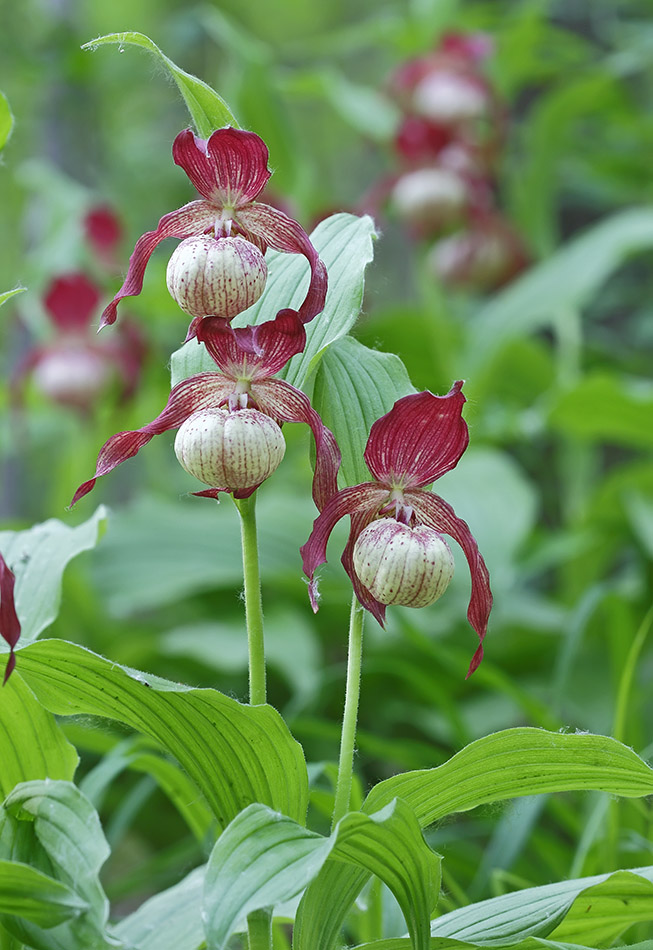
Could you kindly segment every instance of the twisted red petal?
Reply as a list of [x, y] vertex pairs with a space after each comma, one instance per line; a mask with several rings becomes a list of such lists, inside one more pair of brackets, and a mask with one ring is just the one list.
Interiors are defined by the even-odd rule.
[[311, 405], [307, 395], [284, 381], [277, 379], [268, 379], [254, 384], [251, 391], [252, 397], [261, 410], [266, 412], [282, 422], [306, 422], [310, 427], [314, 437], [316, 449], [316, 460], [312, 492], [316, 507], [321, 511], [331, 497], [337, 493], [337, 476], [341, 459], [340, 452], [333, 434], [323, 423], [319, 415]]
[[210, 355], [224, 373], [234, 379], [242, 376], [244, 369], [248, 378], [254, 381], [272, 376], [282, 368], [292, 356], [303, 351], [306, 341], [306, 335], [303, 324], [294, 310], [281, 310], [274, 320], [257, 325], [233, 329], [225, 319], [213, 316], [202, 318], [196, 325], [197, 340], [204, 343]]
[[16, 660], [14, 650], [20, 636], [21, 628], [16, 612], [14, 594], [15, 576], [6, 563], [0, 552], [0, 634], [10, 647], [10, 653], [5, 672], [3, 684], [6, 683], [15, 666]]
[[156, 230], [144, 233], [138, 240], [129, 261], [128, 272], [121, 288], [102, 314], [100, 327], [113, 324], [116, 319], [118, 302], [125, 297], [141, 294], [146, 266], [153, 251], [161, 241], [168, 237], [184, 238], [205, 233], [214, 226], [216, 218], [216, 208], [204, 200], [196, 200], [162, 217], [159, 222]]
[[272, 248], [283, 252], [303, 254], [308, 260], [311, 268], [311, 278], [306, 296], [298, 311], [302, 323], [307, 323], [324, 309], [328, 281], [326, 268], [303, 228], [295, 221], [277, 209], [261, 203], [253, 203], [239, 212], [237, 219], [248, 231], [262, 239]]
[[[326, 552], [328, 539], [337, 522], [347, 514], [353, 515], [358, 510], [376, 512], [388, 495], [387, 489], [378, 486], [376, 482], [370, 482], [343, 489], [331, 497], [314, 523], [313, 528], [308, 540], [300, 549], [305, 573], [313, 585], [313, 576], [317, 567], [326, 561]], [[312, 585], [309, 589], [313, 610], [317, 612], [317, 601], [315, 589]], [[349, 540], [355, 542], [352, 531]]]
[[[355, 595], [363, 607], [369, 610], [383, 628], [385, 621], [386, 605], [380, 603], [362, 583], [355, 571], [353, 561], [353, 551], [359, 535], [376, 517], [379, 505], [375, 503], [360, 508], [351, 514], [351, 521], [349, 537], [341, 558], [342, 563], [351, 581]], [[386, 492], [383, 497], [388, 497]]]
[[202, 196], [216, 205], [240, 208], [255, 198], [264, 187], [271, 175], [267, 168], [269, 151], [262, 139], [254, 133], [227, 127], [215, 131], [207, 141], [199, 138], [188, 128], [177, 135], [173, 144], [173, 158], [175, 163], [183, 168], [194, 186]]
[[57, 329], [64, 332], [78, 332], [86, 330], [98, 306], [100, 298], [100, 291], [85, 275], [78, 273], [73, 273], [54, 279], [50, 285], [44, 299], [44, 305]]
[[70, 507], [74, 506], [78, 501], [92, 490], [98, 477], [108, 473], [125, 460], [132, 457], [156, 435], [173, 428], [177, 428], [193, 413], [201, 409], [220, 406], [233, 390], [233, 382], [221, 374], [208, 372], [199, 374], [184, 380], [172, 389], [166, 407], [159, 416], [150, 423], [138, 430], [120, 432], [111, 437], [100, 450], [94, 477], [80, 485], [72, 499]]
[[466, 522], [457, 517], [451, 506], [440, 497], [430, 492], [420, 490], [405, 492], [405, 499], [413, 508], [418, 521], [427, 525], [439, 532], [449, 535], [460, 545], [468, 562], [471, 576], [471, 595], [467, 615], [469, 623], [477, 633], [480, 642], [470, 664], [466, 679], [474, 672], [483, 658], [483, 642], [487, 629], [488, 620], [493, 600], [490, 587], [488, 570], [474, 538]]
[[458, 380], [447, 395], [440, 397], [427, 391], [406, 396], [398, 400], [390, 411], [373, 424], [364, 454], [365, 460], [373, 476], [380, 481], [401, 483], [407, 488], [417, 488], [431, 483], [455, 466], [467, 447], [469, 439], [467, 426], [461, 415], [465, 398], [461, 390], [463, 382]]

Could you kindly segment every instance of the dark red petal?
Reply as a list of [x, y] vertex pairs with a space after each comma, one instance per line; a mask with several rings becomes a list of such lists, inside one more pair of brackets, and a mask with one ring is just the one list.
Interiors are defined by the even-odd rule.
[[306, 233], [297, 222], [273, 207], [259, 203], [254, 203], [238, 212], [237, 223], [242, 223], [249, 232], [263, 239], [272, 248], [283, 252], [303, 254], [309, 261], [311, 269], [311, 278], [307, 294], [298, 311], [302, 323], [307, 323], [324, 309], [328, 281], [326, 268]]
[[468, 678], [479, 665], [483, 657], [483, 640], [486, 635], [488, 620], [493, 601], [489, 579], [489, 572], [475, 540], [466, 522], [457, 517], [451, 506], [440, 497], [428, 491], [413, 491], [405, 493], [405, 499], [413, 508], [418, 521], [427, 525], [439, 532], [449, 535], [460, 545], [467, 559], [471, 576], [471, 596], [467, 616], [469, 622], [478, 635], [480, 643], [472, 659], [467, 674]]
[[227, 127], [215, 131], [208, 140], [199, 139], [190, 129], [180, 132], [173, 144], [174, 163], [182, 167], [199, 193], [205, 198], [219, 205], [225, 205], [233, 209], [238, 208], [255, 198], [264, 187], [271, 175], [267, 168], [268, 150], [262, 139], [254, 133]]
[[465, 399], [462, 390], [463, 381], [456, 381], [447, 395], [440, 397], [426, 391], [405, 396], [397, 401], [391, 410], [372, 425], [364, 456], [372, 475], [380, 481], [400, 483], [407, 488], [416, 488], [429, 484], [455, 467], [467, 447], [469, 438], [467, 426], [461, 415]]
[[321, 511], [331, 497], [337, 493], [337, 476], [341, 459], [340, 452], [333, 434], [323, 423], [318, 413], [313, 409], [307, 396], [302, 392], [284, 381], [277, 379], [270, 379], [253, 384], [251, 391], [252, 398], [260, 408], [282, 422], [305, 422], [310, 426], [315, 440], [316, 452], [316, 461], [312, 492], [316, 507]]
[[205, 344], [209, 353], [218, 366], [225, 374], [235, 378], [241, 375], [245, 364], [247, 369], [247, 378], [257, 380], [272, 376], [282, 368], [292, 356], [303, 351], [306, 341], [305, 328], [294, 310], [282, 310], [274, 320], [257, 325], [233, 329], [228, 322], [222, 318], [211, 316], [201, 319], [194, 329], [197, 339]]
[[0, 553], [0, 634], [10, 647], [10, 653], [5, 672], [3, 684], [6, 683], [14, 668], [16, 662], [14, 650], [20, 636], [21, 628], [16, 612], [14, 594], [15, 576], [6, 563], [3, 557]]
[[[356, 541], [361, 532], [375, 519], [379, 506], [378, 501], [361, 508], [351, 514], [351, 523], [349, 537], [341, 559], [344, 567], [352, 582], [354, 593], [363, 607], [369, 610], [382, 627], [385, 623], [386, 606], [378, 601], [362, 583], [355, 572], [353, 562], [353, 553]], [[387, 497], [386, 491], [382, 497]]]
[[[328, 501], [323, 510], [314, 523], [312, 532], [308, 540], [300, 549], [304, 572], [312, 582], [316, 568], [326, 561], [326, 551], [328, 539], [336, 523], [347, 514], [352, 514], [359, 509], [377, 509], [388, 496], [387, 490], [378, 486], [376, 482], [368, 482], [341, 490]], [[312, 597], [313, 609], [318, 609]]]
[[99, 254], [104, 255], [114, 250], [122, 236], [122, 228], [119, 220], [113, 210], [107, 206], [98, 206], [89, 210], [84, 219], [84, 225], [87, 237]]
[[132, 457], [156, 435], [173, 428], [179, 427], [192, 413], [204, 408], [217, 407], [223, 403], [233, 389], [233, 383], [221, 374], [208, 372], [199, 374], [184, 380], [172, 389], [166, 407], [159, 416], [150, 423], [138, 430], [120, 432], [111, 437], [100, 450], [97, 461], [95, 476], [78, 487], [71, 502], [70, 508], [92, 490], [98, 477], [108, 473], [125, 460]]
[[74, 273], [57, 278], [50, 284], [44, 299], [44, 304], [54, 324], [61, 332], [80, 332], [86, 330], [98, 306], [100, 298], [100, 291], [84, 274]]
[[130, 259], [127, 275], [121, 288], [102, 314], [100, 327], [115, 323], [117, 306], [123, 297], [141, 294], [145, 269], [151, 255], [159, 243], [167, 237], [185, 238], [202, 234], [214, 226], [217, 210], [205, 200], [196, 200], [162, 217], [155, 231], [146, 232], [138, 240]]

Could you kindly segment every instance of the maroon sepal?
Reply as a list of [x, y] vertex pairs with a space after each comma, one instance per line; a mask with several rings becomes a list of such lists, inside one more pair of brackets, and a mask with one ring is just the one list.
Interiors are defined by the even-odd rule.
[[16, 611], [14, 594], [15, 576], [6, 563], [2, 554], [0, 552], [0, 634], [10, 647], [10, 653], [3, 680], [3, 685], [7, 682], [16, 665], [15, 648], [20, 636], [21, 628]]
[[100, 301], [100, 290], [82, 273], [71, 273], [54, 279], [50, 284], [44, 298], [44, 305], [52, 322], [58, 330], [69, 333], [74, 332], [83, 333], [88, 327], [90, 322], [94, 315]]

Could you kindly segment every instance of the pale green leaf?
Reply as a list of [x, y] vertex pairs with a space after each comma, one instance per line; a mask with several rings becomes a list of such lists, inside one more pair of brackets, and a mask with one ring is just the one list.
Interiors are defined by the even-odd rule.
[[34, 643], [20, 652], [20, 673], [42, 704], [57, 715], [94, 715], [121, 722], [157, 741], [179, 762], [203, 794], [219, 825], [223, 827], [245, 807], [253, 802], [263, 802], [303, 822], [306, 814], [308, 793], [306, 768], [301, 747], [292, 737], [279, 713], [269, 705], [247, 706], [212, 689], [195, 689], [121, 667], [77, 645], [55, 640]]
[[89, 906], [74, 891], [64, 884], [25, 864], [0, 859], [0, 915], [13, 915], [21, 917], [41, 927], [50, 928], [80, 914]]
[[348, 335], [331, 345], [321, 360], [316, 376], [312, 402], [325, 424], [334, 433], [342, 454], [342, 463], [339, 476], [341, 487], [358, 484], [370, 480], [371, 476], [363, 457], [370, 429], [374, 421], [389, 411], [397, 399], [414, 391], [404, 364], [396, 355], [371, 350]]
[[195, 950], [204, 943], [204, 928], [201, 915], [205, 870], [203, 866], [194, 870], [179, 883], [147, 900], [139, 909], [121, 921], [115, 928], [116, 934], [123, 939], [128, 946], [143, 950]]
[[[428, 947], [428, 921], [439, 892], [440, 859], [425, 843], [413, 813], [402, 801], [396, 801], [372, 816], [355, 811], [344, 816], [328, 839], [310, 832], [289, 819], [260, 805], [252, 805], [238, 816], [218, 839], [207, 866], [204, 907], [209, 950], [223, 950], [232, 934], [242, 927], [249, 913], [289, 900], [301, 892], [318, 874], [327, 861], [345, 862], [377, 874], [392, 890], [405, 916], [416, 950]], [[326, 891], [322, 895], [324, 907], [328, 913], [330, 895]]]
[[[358, 316], [363, 298], [365, 268], [373, 256], [374, 223], [370, 217], [340, 213], [323, 220], [311, 234], [311, 240], [327, 268], [329, 284], [324, 311], [306, 326], [307, 343], [303, 352], [293, 357], [279, 375], [298, 388], [303, 388], [316, 369], [321, 357], [328, 346], [348, 333]], [[309, 269], [306, 259], [301, 255], [268, 251], [266, 257], [270, 270], [265, 290], [259, 301], [233, 321], [234, 327], [255, 324], [274, 319], [278, 311], [288, 307], [297, 309], [305, 297], [309, 281]], [[216, 370], [216, 365], [197, 341], [190, 341], [173, 354], [171, 364], [173, 386], [182, 379], [200, 372]]]
[[82, 49], [95, 51], [100, 45], [111, 44], [118, 44], [121, 51], [125, 45], [134, 45], [148, 50], [174, 79], [187, 106], [199, 136], [207, 139], [214, 130], [229, 125], [238, 129], [238, 123], [225, 102], [208, 84], [181, 69], [170, 59], [144, 34], [137, 32], [124, 32], [103, 35], [83, 45]]
[[24, 531], [0, 531], [0, 551], [16, 576], [15, 592], [16, 608], [21, 625], [20, 647], [34, 640], [56, 618], [60, 603], [62, 575], [67, 564], [78, 554], [94, 547], [101, 535], [107, 516], [106, 509], [101, 505], [87, 521], [73, 528], [56, 519], [51, 519]]
[[107, 931], [109, 905], [99, 881], [99, 871], [110, 854], [97, 813], [88, 801], [71, 782], [47, 780], [20, 783], [6, 798], [0, 811], [0, 860], [13, 861], [29, 865], [56, 878], [75, 893], [86, 907], [78, 916], [46, 930], [18, 916], [6, 915], [1, 918], [4, 927], [35, 950], [72, 950], [78, 948], [93, 950], [122, 946]]
[[44, 709], [21, 678], [20, 663], [0, 692], [0, 791], [5, 797], [14, 786], [22, 782], [46, 778], [72, 780], [78, 760], [76, 750], [67, 740], [51, 713]]
[[[0, 91], [0, 152], [3, 150], [12, 132], [14, 121], [10, 106], [8, 101], [4, 94]], [[0, 296], [0, 303], [3, 301]]]

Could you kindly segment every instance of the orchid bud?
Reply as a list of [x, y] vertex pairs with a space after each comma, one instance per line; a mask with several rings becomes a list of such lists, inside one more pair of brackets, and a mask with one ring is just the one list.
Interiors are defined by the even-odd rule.
[[420, 169], [404, 174], [396, 183], [392, 193], [392, 202], [397, 212], [405, 222], [418, 228], [437, 229], [454, 221], [461, 213], [466, 203], [466, 190], [464, 181], [454, 172], [447, 169], [434, 167]]
[[250, 307], [258, 300], [263, 292], [267, 277], [267, 266], [264, 256], [256, 245], [240, 237], [223, 237], [216, 239], [208, 234], [188, 238], [180, 243], [170, 258], [167, 269], [167, 285], [170, 293], [182, 310], [194, 317], [216, 315], [228, 320]]
[[361, 582], [381, 604], [420, 607], [429, 606], [442, 595], [451, 581], [454, 571], [453, 555], [448, 545], [438, 533], [430, 527], [420, 524], [412, 526], [401, 523], [391, 518], [383, 518], [374, 521], [365, 528], [357, 538], [353, 553], [354, 570]]
[[33, 382], [37, 389], [49, 399], [61, 405], [84, 410], [94, 403], [109, 383], [112, 371], [108, 361], [97, 351], [82, 343], [71, 342], [51, 347], [43, 353], [33, 370]]
[[285, 442], [279, 426], [271, 417], [255, 409], [239, 409], [232, 411], [216, 408], [207, 408], [194, 413], [185, 420], [179, 429], [175, 440], [174, 449], [179, 462], [186, 471], [209, 486], [235, 491], [248, 489], [259, 485], [278, 467], [285, 453]]
[[486, 114], [489, 106], [489, 96], [483, 81], [474, 76], [451, 70], [434, 70], [434, 71], [423, 77], [414, 89], [413, 104], [417, 113], [430, 121], [447, 125], [453, 125], [481, 118]]

